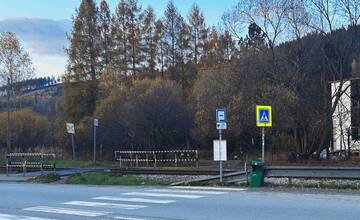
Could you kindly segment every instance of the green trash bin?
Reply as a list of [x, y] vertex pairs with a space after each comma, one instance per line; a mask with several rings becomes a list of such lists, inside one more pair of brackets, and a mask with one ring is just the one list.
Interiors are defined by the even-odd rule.
[[264, 177], [265, 163], [262, 161], [258, 160], [255, 160], [251, 161], [252, 170], [250, 178], [250, 186], [253, 187], [262, 187], [264, 184]]

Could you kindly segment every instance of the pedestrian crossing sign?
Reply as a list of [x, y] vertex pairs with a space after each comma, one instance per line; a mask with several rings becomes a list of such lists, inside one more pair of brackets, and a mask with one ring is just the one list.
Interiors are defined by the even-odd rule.
[[262, 106], [258, 105], [257, 107], [256, 105], [256, 123], [258, 127], [271, 127], [272, 125], [272, 107], [270, 106]]

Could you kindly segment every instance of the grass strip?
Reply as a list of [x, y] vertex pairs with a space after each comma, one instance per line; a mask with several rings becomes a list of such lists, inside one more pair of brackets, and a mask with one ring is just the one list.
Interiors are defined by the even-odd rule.
[[161, 181], [148, 178], [141, 178], [134, 175], [125, 175], [113, 173], [85, 173], [81, 174], [74, 174], [69, 176], [65, 182], [65, 183], [70, 184], [74, 184], [95, 185], [167, 185], [168, 183]]
[[46, 174], [35, 177], [30, 179], [29, 181], [35, 183], [49, 183], [57, 181], [61, 179], [59, 175], [55, 173], [49, 173], [51, 174]]
[[[116, 165], [113, 163], [98, 161], [94, 164], [93, 161], [76, 161], [76, 167], [82, 168], [87, 167], [113, 167]], [[70, 160], [57, 160], [56, 163], [57, 168], [72, 168], [73, 166], [72, 161]]]

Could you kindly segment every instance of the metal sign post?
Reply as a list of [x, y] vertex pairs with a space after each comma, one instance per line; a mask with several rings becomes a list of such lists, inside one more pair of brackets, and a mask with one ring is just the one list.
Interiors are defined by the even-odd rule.
[[219, 155], [220, 161], [219, 159], [220, 165], [219, 163], [220, 177], [220, 183], [224, 182], [223, 181], [222, 178], [223, 180], [223, 163], [221, 157], [221, 149], [222, 133], [220, 128], [219, 131]]
[[265, 162], [265, 127], [272, 127], [272, 107], [270, 106], [258, 106], [260, 105], [256, 106], [256, 122], [257, 126], [262, 128], [262, 161]]
[[75, 148], [74, 134], [71, 134], [72, 151], [72, 167], [75, 168], [76, 164]]
[[222, 130], [226, 129], [227, 128], [226, 117], [226, 113], [225, 109], [216, 109], [216, 126], [219, 132], [219, 146], [218, 144], [219, 151], [218, 149], [219, 155], [219, 165], [220, 179], [220, 183], [224, 182], [223, 181], [223, 157], [227, 155], [221, 155], [222, 148], [221, 144], [222, 140]]
[[99, 125], [99, 123], [98, 119], [95, 118], [94, 121], [93, 125], [94, 133], [93, 132], [94, 136], [93, 149], [93, 161], [95, 165], [96, 159], [96, 129]]
[[262, 161], [265, 162], [265, 129], [266, 128], [262, 127]]
[[74, 137], [75, 131], [75, 127], [73, 123], [66, 123], [66, 125], [67, 133], [71, 135], [72, 152], [72, 165], [74, 169], [76, 164], [75, 149], [75, 144]]

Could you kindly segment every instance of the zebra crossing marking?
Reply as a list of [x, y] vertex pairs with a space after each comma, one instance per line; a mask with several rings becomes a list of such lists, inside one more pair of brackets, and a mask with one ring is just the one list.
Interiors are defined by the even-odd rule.
[[45, 218], [35, 217], [26, 216], [16, 215], [4, 214], [0, 213], [0, 220], [56, 220], [54, 219]]
[[123, 195], [137, 196], [141, 196], [158, 197], [168, 197], [181, 198], [196, 199], [204, 197], [205, 196], [199, 195], [193, 195], [177, 194], [163, 193], [159, 193], [141, 192], [129, 192], [127, 193], [123, 193]]
[[151, 189], [153, 190], [148, 190], [146, 191], [154, 192], [158, 192], [175, 193], [185, 193], [201, 194], [212, 195], [216, 195], [227, 194], [228, 192], [215, 191], [211, 191], [195, 190], [190, 190], [172, 189]]
[[98, 202], [80, 201], [68, 201], [70, 202], [65, 202], [61, 204], [68, 205], [82, 206], [93, 207], [97, 207], [114, 208], [118, 208], [122, 209], [133, 210], [142, 208], [146, 208], [148, 206], [140, 205], [134, 205], [124, 204], [112, 203]]
[[31, 207], [23, 209], [25, 211], [43, 212], [48, 213], [61, 214], [72, 215], [90, 217], [97, 217], [107, 215], [111, 213], [109, 212], [100, 211], [96, 211], [77, 209], [64, 208], [45, 206], [34, 206], [36, 207]]
[[197, 190], [206, 190], [223, 191], [245, 191], [248, 189], [244, 188], [238, 188], [222, 187], [209, 187], [193, 186], [171, 186], [170, 189], [180, 189]]
[[99, 197], [95, 197], [91, 199], [100, 200], [116, 201], [127, 202], [133, 202], [146, 203], [163, 204], [173, 203], [177, 201], [175, 200], [157, 200], [153, 199], [135, 198], [118, 197], [110, 196], [103, 196]]

